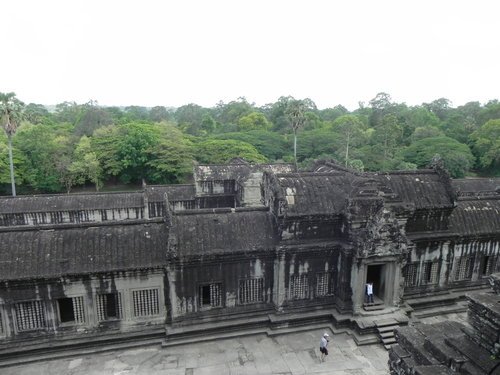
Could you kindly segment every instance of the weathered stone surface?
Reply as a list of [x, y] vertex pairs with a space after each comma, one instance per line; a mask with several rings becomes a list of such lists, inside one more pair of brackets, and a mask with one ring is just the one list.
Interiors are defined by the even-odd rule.
[[[382, 311], [394, 311], [408, 300], [427, 308], [439, 303], [453, 303], [458, 297], [449, 291], [475, 289], [487, 284], [489, 274], [500, 270], [500, 200], [490, 184], [459, 182], [462, 192], [482, 194], [457, 194], [450, 179], [439, 169], [382, 173], [359, 173], [325, 161], [316, 163], [311, 171], [295, 172], [291, 165], [249, 164], [241, 159], [226, 165], [196, 165], [193, 184], [170, 186], [145, 186], [140, 192], [37, 196], [0, 199], [0, 280], [4, 281], [0, 289], [0, 342], [10, 342], [53, 334], [77, 336], [90, 331], [117, 331], [123, 334], [129, 329], [164, 323], [180, 331], [199, 323], [205, 332], [232, 330], [241, 319], [251, 316], [249, 326], [271, 316], [283, 327], [292, 322], [306, 324], [309, 313], [314, 312], [332, 321], [332, 312], [353, 317], [368, 311], [364, 310], [365, 286], [369, 280], [375, 283], [376, 300]], [[405, 367], [441, 365], [448, 360], [461, 362], [460, 354], [433, 332], [413, 327], [415, 336], [400, 334], [410, 356], [404, 358]], [[496, 347], [495, 329], [497, 321], [492, 309], [472, 308], [471, 324], [483, 331], [466, 337], [484, 350]]]
[[[392, 374], [396, 375], [425, 374], [491, 374], [500, 371], [500, 359], [498, 355], [500, 332], [500, 295], [490, 293], [469, 295], [469, 321], [472, 329], [468, 329], [463, 324], [455, 322], [447, 322], [427, 325], [423, 324], [417, 324], [413, 327], [400, 328], [396, 330], [398, 344], [392, 347], [389, 354], [389, 366]], [[497, 279], [496, 275], [491, 279]]]

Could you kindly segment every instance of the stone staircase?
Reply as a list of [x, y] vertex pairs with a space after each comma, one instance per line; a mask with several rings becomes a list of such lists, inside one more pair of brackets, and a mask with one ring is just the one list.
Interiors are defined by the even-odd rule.
[[385, 307], [383, 300], [374, 295], [374, 303], [364, 303], [363, 305], [363, 309], [366, 311], [372, 312], [373, 311], [383, 310], [386, 308]]
[[377, 330], [377, 334], [381, 342], [388, 351], [392, 344], [396, 344], [396, 337], [395, 339], [394, 329], [400, 326], [399, 322], [394, 319], [387, 319], [374, 322]]

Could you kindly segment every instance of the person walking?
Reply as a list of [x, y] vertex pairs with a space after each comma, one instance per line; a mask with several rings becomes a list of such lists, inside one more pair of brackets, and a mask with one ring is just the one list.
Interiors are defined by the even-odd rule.
[[320, 351], [321, 353], [320, 362], [323, 362], [328, 354], [328, 347], [327, 349], [329, 342], [329, 337], [328, 333], [324, 333], [320, 341]]

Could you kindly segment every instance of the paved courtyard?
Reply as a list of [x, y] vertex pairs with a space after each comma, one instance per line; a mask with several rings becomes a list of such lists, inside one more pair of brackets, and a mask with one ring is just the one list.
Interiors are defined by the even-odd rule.
[[180, 346], [172, 348], [147, 347], [99, 354], [23, 365], [0, 369], [1, 375], [40, 375], [44, 374], [57, 375], [91, 375], [95, 374], [116, 375], [212, 375], [262, 375], [266, 374], [293, 375], [303, 374], [330, 375], [377, 375], [388, 374], [388, 353], [381, 345], [357, 346], [348, 334], [334, 334], [327, 330], [331, 336], [329, 348], [330, 354], [325, 362], [319, 363], [319, 342], [323, 331], [316, 330], [270, 337], [263, 334]]

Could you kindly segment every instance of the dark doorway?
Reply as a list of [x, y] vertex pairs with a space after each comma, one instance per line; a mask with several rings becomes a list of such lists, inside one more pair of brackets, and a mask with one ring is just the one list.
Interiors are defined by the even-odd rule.
[[200, 287], [201, 291], [201, 305], [203, 306], [210, 305], [211, 301], [210, 295], [211, 297], [210, 289], [210, 285], [204, 285]]
[[72, 298], [60, 298], [62, 299], [58, 299], [60, 318], [61, 323], [74, 322], [75, 320], [74, 312], [73, 307], [73, 303]]
[[367, 276], [366, 283], [373, 283], [373, 294], [381, 299], [384, 299], [385, 280], [383, 272], [384, 265], [380, 264], [378, 265], [368, 265], [367, 272]]
[[104, 311], [105, 319], [115, 319], [120, 318], [118, 310], [118, 294], [114, 293], [109, 293], [111, 294], [104, 294], [103, 297], [104, 307]]

